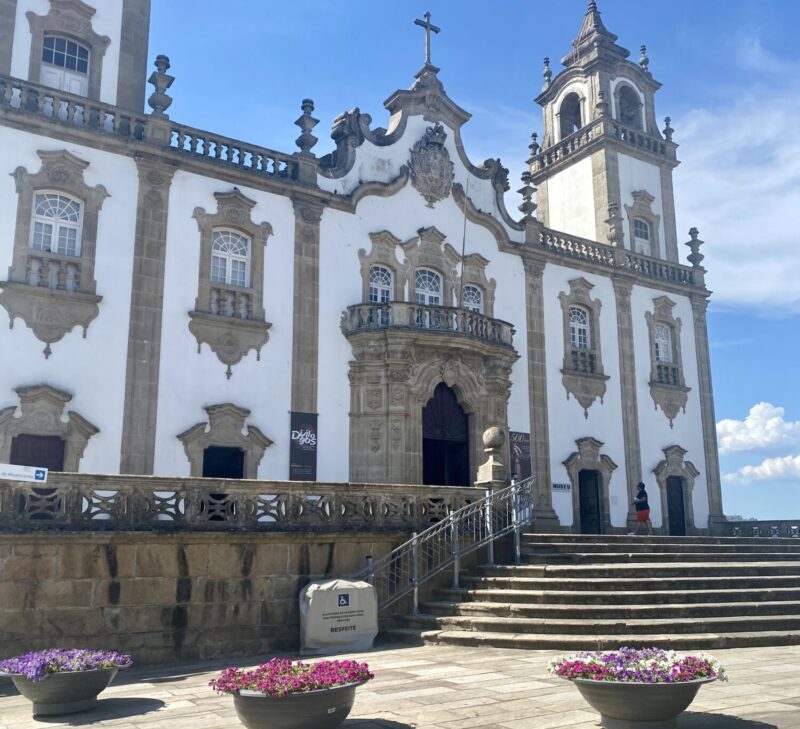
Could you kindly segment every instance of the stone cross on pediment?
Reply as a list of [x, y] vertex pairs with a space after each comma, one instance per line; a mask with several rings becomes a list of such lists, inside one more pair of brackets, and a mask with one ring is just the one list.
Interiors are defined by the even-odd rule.
[[424, 20], [419, 19], [415, 19], [414, 23], [419, 26], [425, 28], [425, 52], [426, 56], [425, 61], [425, 65], [430, 65], [430, 32], [438, 33], [442, 30], [439, 27], [432, 25], [430, 21], [431, 17], [431, 13], [429, 11], [424, 14]]

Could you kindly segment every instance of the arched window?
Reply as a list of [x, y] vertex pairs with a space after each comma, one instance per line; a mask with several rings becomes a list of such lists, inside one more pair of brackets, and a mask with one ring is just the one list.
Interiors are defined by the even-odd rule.
[[635, 252], [650, 256], [652, 255], [652, 236], [650, 223], [646, 220], [642, 218], [634, 218], [633, 222], [634, 234], [634, 244]]
[[654, 330], [655, 357], [657, 363], [664, 364], [674, 364], [672, 333], [669, 326], [660, 323], [655, 325]]
[[483, 296], [482, 292], [477, 286], [467, 285], [463, 289], [463, 308], [469, 311], [481, 314], [483, 313]]
[[88, 94], [88, 80], [90, 57], [90, 49], [75, 41], [56, 35], [45, 35], [42, 50], [42, 61], [40, 73], [40, 83], [71, 93], [84, 96]]
[[71, 256], [80, 256], [82, 224], [82, 206], [80, 202], [59, 192], [40, 192], [35, 194], [31, 230], [30, 248]]
[[388, 269], [381, 266], [373, 266], [370, 268], [369, 289], [369, 299], [370, 303], [377, 303], [384, 304], [391, 302], [392, 282], [392, 273]]
[[226, 229], [213, 230], [212, 243], [211, 282], [228, 284], [234, 286], [249, 287], [250, 239], [235, 231]]
[[416, 303], [424, 305], [441, 305], [441, 291], [442, 287], [440, 274], [427, 269], [417, 269], [415, 276], [415, 297]]
[[560, 138], [563, 139], [577, 131], [582, 127], [581, 108], [580, 99], [577, 93], [571, 93], [566, 96], [562, 102], [559, 110], [560, 128]]
[[641, 110], [641, 104], [638, 96], [632, 87], [623, 84], [619, 89], [617, 98], [618, 110], [618, 119], [620, 123], [626, 126], [638, 129], [642, 129]]
[[589, 327], [589, 314], [584, 308], [574, 306], [569, 308], [570, 343], [573, 348], [587, 350], [591, 348], [591, 339]]

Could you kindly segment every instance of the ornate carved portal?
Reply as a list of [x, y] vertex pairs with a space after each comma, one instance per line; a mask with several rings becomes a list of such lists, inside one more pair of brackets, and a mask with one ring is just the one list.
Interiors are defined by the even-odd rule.
[[350, 480], [356, 482], [391, 483], [423, 483], [423, 433], [422, 410], [432, 398], [437, 387], [441, 382], [451, 388], [468, 419], [469, 483], [475, 482], [477, 464], [481, 463], [482, 433], [491, 425], [507, 430], [507, 404], [510, 393], [510, 370], [518, 355], [512, 348], [435, 332], [388, 328], [379, 330], [359, 330], [348, 334], [354, 353], [349, 375], [351, 386], [350, 431]]
[[594, 471], [600, 474], [600, 511], [601, 533], [611, 533], [609, 486], [612, 475], [617, 466], [609, 456], [600, 453], [604, 444], [592, 437], [585, 437], [575, 441], [578, 449], [570, 455], [563, 463], [570, 477], [573, 506], [573, 518], [572, 531], [580, 534], [581, 530], [580, 516], [581, 512], [580, 497], [580, 471]]
[[670, 520], [668, 492], [668, 485], [670, 478], [679, 479], [683, 498], [683, 513], [685, 525], [685, 532], [689, 535], [703, 533], [695, 525], [693, 509], [693, 489], [695, 480], [699, 472], [692, 462], [684, 460], [687, 451], [678, 445], [672, 445], [663, 449], [665, 458], [653, 469], [659, 488], [661, 498], [662, 530], [664, 534], [670, 534], [669, 525]]

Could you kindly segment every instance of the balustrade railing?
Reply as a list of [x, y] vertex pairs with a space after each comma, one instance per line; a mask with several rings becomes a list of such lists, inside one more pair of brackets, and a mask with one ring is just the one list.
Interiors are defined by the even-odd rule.
[[341, 484], [253, 481], [57, 473], [51, 472], [44, 484], [0, 481], [0, 531], [60, 530], [185, 531], [229, 530], [244, 531], [360, 531], [391, 530], [408, 531], [424, 529], [480, 497], [481, 493], [473, 488], [374, 484]]
[[662, 260], [633, 253], [625, 250], [622, 266], [629, 271], [651, 278], [688, 286], [695, 286], [695, 275], [692, 268]]
[[679, 369], [676, 365], [666, 364], [656, 364], [656, 381], [660, 384], [675, 386], [680, 386], [680, 373]]
[[591, 262], [612, 268], [615, 264], [615, 249], [610, 246], [575, 237], [556, 231], [544, 228], [540, 234], [539, 243], [541, 247], [557, 255]]
[[79, 259], [72, 259], [51, 254], [45, 253], [38, 255], [32, 253], [27, 256], [27, 283], [31, 286], [65, 291], [71, 293], [78, 290], [80, 279], [80, 264]]
[[234, 287], [214, 286], [210, 288], [210, 310], [212, 314], [242, 319], [250, 319], [252, 312], [252, 293], [245, 289], [238, 289]]
[[393, 302], [382, 304], [359, 304], [351, 306], [342, 314], [342, 330], [346, 335], [369, 329], [406, 328], [468, 337], [495, 344], [511, 347], [513, 342], [514, 327], [507, 322], [489, 317], [477, 312], [452, 307], [430, 306], [405, 302]]
[[728, 521], [718, 526], [718, 531], [721, 536], [744, 537], [762, 537], [795, 539], [800, 540], [800, 517], [793, 520], [764, 520]]
[[414, 614], [418, 611], [419, 589], [423, 583], [449, 567], [453, 569], [453, 587], [459, 588], [460, 560], [481, 547], [487, 546], [487, 563], [493, 563], [493, 542], [508, 533], [514, 533], [514, 556], [517, 563], [521, 562], [521, 530], [533, 521], [533, 503], [532, 499], [533, 477], [496, 491], [487, 491], [486, 496], [450, 514], [441, 521], [421, 532], [413, 534], [411, 539], [378, 561], [368, 558], [367, 565], [354, 579], [365, 579], [375, 586], [380, 610], [411, 594]]
[[572, 349], [570, 352], [570, 362], [572, 371], [580, 373], [595, 374], [596, 368], [596, 356], [594, 352], [588, 350]]

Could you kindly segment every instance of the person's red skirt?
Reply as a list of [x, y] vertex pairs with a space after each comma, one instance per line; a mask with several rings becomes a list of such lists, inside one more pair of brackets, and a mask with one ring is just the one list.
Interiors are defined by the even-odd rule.
[[649, 518], [650, 512], [649, 508], [645, 510], [641, 510], [636, 512], [637, 518], [637, 522], [646, 522]]

